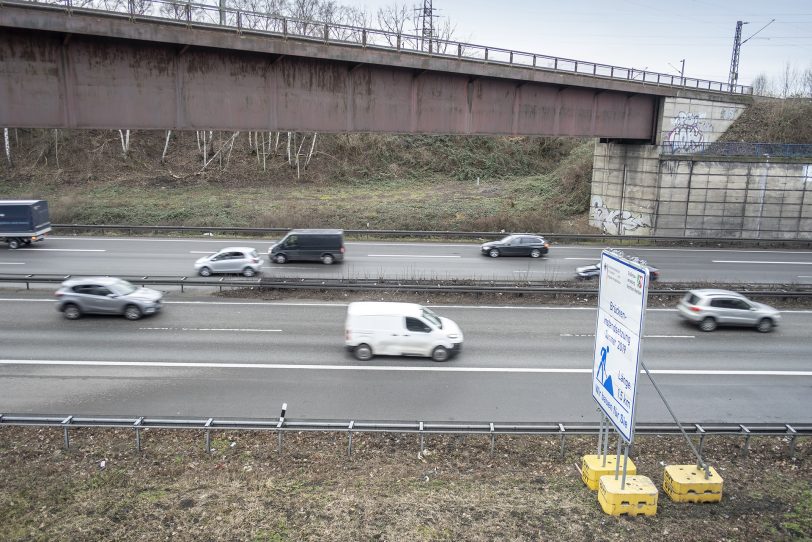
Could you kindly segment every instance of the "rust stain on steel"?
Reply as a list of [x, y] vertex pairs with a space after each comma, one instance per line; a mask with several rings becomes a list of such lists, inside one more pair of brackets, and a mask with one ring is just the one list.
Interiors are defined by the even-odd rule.
[[281, 57], [254, 52], [197, 47], [185, 49], [175, 44], [73, 35], [66, 45], [59, 33], [11, 30], [0, 34], [0, 125], [20, 127], [261, 130], [284, 130], [340, 132], [588, 136], [638, 140], [651, 139], [658, 96], [486, 77], [473, 78], [464, 74], [291, 56]]

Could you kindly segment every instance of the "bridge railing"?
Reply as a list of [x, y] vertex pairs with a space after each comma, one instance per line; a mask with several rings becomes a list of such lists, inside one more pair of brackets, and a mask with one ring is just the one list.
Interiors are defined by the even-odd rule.
[[6, 5], [29, 4], [44, 6], [59, 6], [72, 12], [85, 11], [120, 15], [132, 19], [146, 19], [175, 21], [188, 26], [205, 26], [228, 27], [242, 33], [254, 33], [364, 47], [389, 49], [427, 56], [520, 67], [529, 69], [571, 73], [600, 78], [631, 81], [646, 85], [690, 88], [705, 91], [748, 95], [753, 93], [752, 87], [707, 80], [599, 63], [442, 39], [425, 39], [421, 36], [329, 22], [318, 22], [220, 6], [170, 0], [11, 0], [2, 3]]

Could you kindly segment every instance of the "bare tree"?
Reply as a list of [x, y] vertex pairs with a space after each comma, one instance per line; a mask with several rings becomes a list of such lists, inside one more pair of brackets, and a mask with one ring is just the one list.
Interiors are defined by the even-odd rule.
[[753, 89], [753, 93], [758, 96], [768, 96], [770, 91], [770, 85], [768, 79], [766, 75], [762, 73], [756, 76], [753, 80], [751, 84]]
[[788, 62], [786, 62], [782, 71], [779, 76], [779, 92], [780, 97], [785, 98], [791, 97], [797, 95], [799, 84], [800, 76], [797, 68], [792, 65]]
[[7, 159], [9, 166], [13, 166], [11, 157], [11, 153], [9, 135], [9, 131], [7, 127], [4, 130], [4, 146]]
[[805, 70], [801, 78], [801, 82], [802, 96], [809, 98], [812, 98], [812, 66], [811, 66]]

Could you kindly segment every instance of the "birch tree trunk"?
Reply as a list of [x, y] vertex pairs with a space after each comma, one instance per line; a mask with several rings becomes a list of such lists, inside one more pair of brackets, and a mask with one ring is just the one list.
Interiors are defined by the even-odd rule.
[[55, 154], [56, 166], [58, 170], [59, 168], [58, 155], [58, 129], [54, 129], [55, 145]]
[[291, 165], [291, 132], [287, 132], [287, 160], [289, 165]]
[[161, 159], [161, 163], [165, 163], [165, 158], [168, 148], [168, 146], [171, 134], [171, 130], [167, 130], [166, 135], [165, 144], [162, 155]]
[[314, 132], [313, 136], [309, 153], [305, 162], [305, 168], [306, 170], [311, 160], [313, 154], [317, 136], [317, 133]]
[[13, 166], [10, 150], [9, 132], [8, 128], [4, 128], [4, 143], [5, 151], [8, 163], [10, 167]]
[[120, 130], [119, 131], [120, 136], [121, 140], [123, 153], [125, 157], [128, 156], [130, 140], [130, 131], [128, 128], [126, 131], [126, 136], [124, 131]]

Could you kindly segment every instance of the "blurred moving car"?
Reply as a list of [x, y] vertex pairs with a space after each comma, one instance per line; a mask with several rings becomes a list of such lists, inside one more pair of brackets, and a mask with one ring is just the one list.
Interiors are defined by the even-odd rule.
[[227, 247], [211, 255], [202, 257], [195, 262], [194, 267], [198, 274], [204, 277], [207, 277], [215, 273], [239, 273], [246, 277], [251, 277], [261, 272], [261, 268], [263, 261], [258, 255], [255, 249], [248, 247]]
[[[577, 267], [575, 271], [575, 280], [590, 280], [599, 278], [600, 274], [600, 262], [585, 266]], [[659, 280], [659, 270], [656, 268], [648, 265], [644, 265], [649, 271], [650, 280], [653, 282]]]
[[160, 311], [162, 306], [162, 292], [147, 288], [136, 286], [125, 280], [112, 277], [89, 277], [65, 280], [54, 294], [57, 298], [57, 310], [63, 313], [64, 317], [71, 320], [78, 319], [84, 314], [107, 314], [122, 315], [129, 320], [136, 320], [145, 315], [154, 314]]
[[543, 237], [531, 234], [513, 234], [505, 237], [500, 240], [496, 241], [487, 242], [481, 245], [481, 254], [487, 256], [494, 258], [502, 256], [529, 256], [533, 258], [538, 258], [549, 253], [549, 244]]
[[718, 325], [731, 326], [747, 326], [754, 327], [760, 332], [766, 333], [772, 330], [780, 322], [780, 312], [773, 307], [750, 300], [743, 295], [733, 291], [714, 289], [699, 289], [688, 291], [680, 301], [677, 307], [679, 315], [689, 322], [697, 324], [702, 331], [710, 332], [716, 329]]
[[300, 229], [292, 230], [281, 240], [270, 247], [268, 251], [269, 261], [279, 264], [297, 260], [304, 261], [320, 261], [327, 265], [343, 261], [345, 251], [343, 230], [337, 229]]
[[429, 309], [418, 304], [391, 302], [354, 302], [349, 304], [345, 324], [345, 347], [361, 361], [366, 361], [377, 355], [398, 355], [431, 357], [434, 361], [441, 362], [446, 361], [461, 351], [463, 340], [463, 333], [455, 322], [445, 317], [439, 316]]

